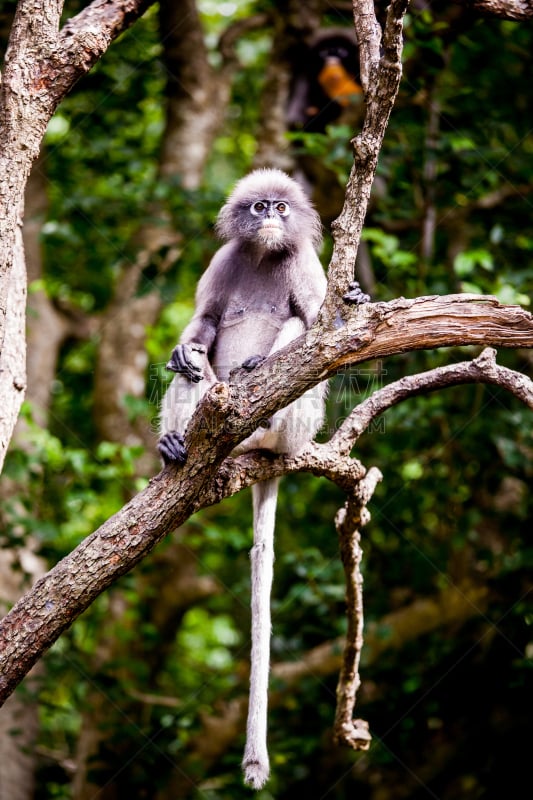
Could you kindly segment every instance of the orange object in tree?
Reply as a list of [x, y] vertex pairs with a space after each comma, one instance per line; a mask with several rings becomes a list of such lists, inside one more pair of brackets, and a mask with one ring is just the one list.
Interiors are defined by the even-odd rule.
[[346, 70], [339, 59], [335, 57], [329, 57], [318, 76], [318, 80], [325, 93], [332, 99], [344, 107], [348, 106], [353, 100], [354, 96], [360, 95], [362, 91], [361, 87]]

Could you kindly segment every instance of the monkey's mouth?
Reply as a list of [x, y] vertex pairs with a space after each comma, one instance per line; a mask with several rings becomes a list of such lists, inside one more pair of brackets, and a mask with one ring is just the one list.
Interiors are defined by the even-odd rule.
[[275, 221], [265, 221], [261, 226], [259, 232], [261, 236], [274, 237], [281, 237], [283, 234], [282, 227]]
[[279, 225], [274, 222], [272, 223], [264, 223], [261, 227], [258, 233], [259, 239], [263, 244], [270, 248], [279, 246], [283, 239], [283, 230]]

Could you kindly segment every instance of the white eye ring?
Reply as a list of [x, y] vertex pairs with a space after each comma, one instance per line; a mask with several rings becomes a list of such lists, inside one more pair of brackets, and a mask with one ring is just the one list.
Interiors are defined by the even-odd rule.
[[265, 203], [261, 201], [255, 201], [250, 208], [250, 212], [255, 216], [259, 216], [263, 214], [267, 207]]
[[290, 211], [290, 205], [285, 201], [278, 201], [275, 206], [276, 210], [280, 216], [284, 217], [289, 215]]
[[280, 201], [255, 201], [250, 207], [251, 214], [255, 216], [261, 216], [267, 212], [272, 207], [279, 216], [284, 217], [288, 216], [290, 212], [290, 206], [288, 202], [279, 200]]

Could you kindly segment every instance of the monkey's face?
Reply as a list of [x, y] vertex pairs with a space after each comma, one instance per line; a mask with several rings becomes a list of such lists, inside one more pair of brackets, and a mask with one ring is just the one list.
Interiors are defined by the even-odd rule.
[[278, 249], [284, 245], [286, 221], [290, 214], [291, 210], [290, 205], [287, 200], [277, 199], [272, 200], [265, 199], [256, 201], [251, 205], [249, 210], [253, 221], [253, 227], [259, 242], [269, 249]]
[[221, 239], [228, 241], [232, 240], [259, 245], [260, 249], [278, 252], [296, 250], [307, 242], [317, 247], [321, 244], [321, 225], [319, 216], [312, 206], [300, 185], [286, 174], [277, 169], [260, 169], [251, 173], [240, 180], [219, 213], [216, 224], [216, 230]]

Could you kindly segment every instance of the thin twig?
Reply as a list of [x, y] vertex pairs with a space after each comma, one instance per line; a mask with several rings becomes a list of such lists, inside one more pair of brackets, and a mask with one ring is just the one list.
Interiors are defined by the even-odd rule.
[[336, 525], [339, 537], [341, 556], [346, 579], [347, 631], [343, 655], [343, 660], [336, 692], [337, 700], [334, 728], [334, 738], [337, 743], [346, 745], [356, 750], [366, 750], [370, 747], [371, 738], [366, 721], [353, 718], [357, 691], [360, 685], [359, 667], [361, 651], [363, 644], [363, 580], [360, 568], [362, 553], [360, 542], [360, 529], [369, 521], [370, 516], [366, 506], [382, 476], [378, 468], [371, 468], [336, 516]]

